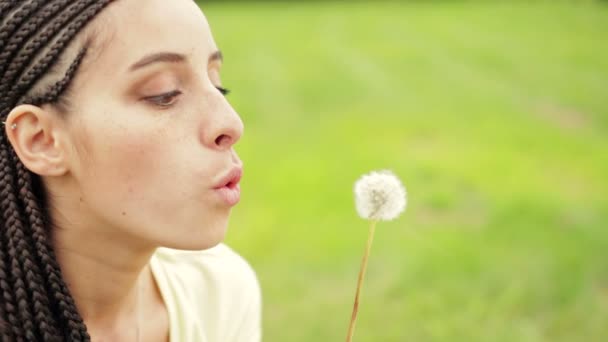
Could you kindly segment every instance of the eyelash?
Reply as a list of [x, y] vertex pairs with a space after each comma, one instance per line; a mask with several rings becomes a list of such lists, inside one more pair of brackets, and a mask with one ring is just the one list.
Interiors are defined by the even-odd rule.
[[[145, 98], [145, 100], [151, 102], [155, 105], [162, 108], [166, 108], [170, 107], [174, 104], [177, 97], [183, 93], [177, 89], [173, 91], [159, 95]], [[215, 88], [223, 95], [226, 96], [230, 93], [230, 90], [219, 86]], [[171, 100], [170, 103], [165, 103], [167, 99]]]
[[219, 87], [217, 87], [215, 88], [219, 90], [222, 95], [227, 96], [230, 92], [230, 90], [222, 87], [217, 86]]

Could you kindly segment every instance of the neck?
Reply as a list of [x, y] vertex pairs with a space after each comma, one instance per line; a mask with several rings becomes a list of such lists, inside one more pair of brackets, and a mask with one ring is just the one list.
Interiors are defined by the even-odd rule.
[[96, 236], [88, 232], [85, 237], [72, 230], [57, 229], [54, 238], [56, 253], [65, 280], [77, 305], [79, 312], [85, 321], [112, 321], [133, 311], [137, 301], [138, 288], [148, 280], [150, 270], [147, 265], [155, 249], [133, 250], [114, 241], [109, 241], [103, 236]]
[[132, 327], [136, 317], [142, 289], [149, 289], [152, 278], [148, 263], [155, 249], [147, 249], [133, 250], [127, 246], [114, 242], [106, 240], [104, 236], [96, 236], [88, 232], [85, 237], [71, 230], [59, 229], [54, 237], [57, 258], [62, 270], [63, 276], [71, 292], [80, 314], [89, 328], [99, 327], [103, 330], [114, 330], [120, 327], [120, 322], [129, 322], [128, 326]]
[[149, 264], [157, 246], [125, 230], [113, 226], [94, 213], [79, 197], [76, 191], [69, 195], [53, 196], [54, 201], [49, 213], [53, 222], [52, 239], [55, 252], [64, 279], [76, 304], [78, 312], [83, 319], [91, 336], [96, 339], [113, 341], [126, 340], [130, 341], [138, 340], [141, 324], [146, 322], [146, 317], [153, 317], [158, 326], [150, 327], [148, 323], [146, 329], [157, 335], [166, 335], [168, 331], [168, 317], [161, 293], [157, 286]]
[[[62, 275], [70, 291], [79, 312], [92, 336], [104, 337], [110, 340], [124, 340], [126, 336], [135, 336], [139, 322], [138, 317], [142, 310], [139, 304], [145, 301], [150, 303], [154, 280], [148, 264], [156, 248], [149, 244], [142, 243], [142, 239], [125, 233], [103, 221], [80, 204], [64, 203], [58, 199], [52, 209], [51, 215], [54, 225], [52, 238], [56, 256], [62, 271]], [[88, 224], [77, 224], [85, 221]]]

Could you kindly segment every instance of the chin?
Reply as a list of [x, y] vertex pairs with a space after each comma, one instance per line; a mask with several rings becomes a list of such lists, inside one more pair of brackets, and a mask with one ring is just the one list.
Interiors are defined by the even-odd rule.
[[221, 243], [225, 238], [227, 230], [227, 224], [222, 225], [217, 225], [213, 227], [207, 227], [203, 230], [199, 227], [196, 229], [190, 230], [191, 233], [185, 233], [177, 239], [167, 243], [163, 244], [163, 247], [184, 250], [204, 250], [212, 248]]

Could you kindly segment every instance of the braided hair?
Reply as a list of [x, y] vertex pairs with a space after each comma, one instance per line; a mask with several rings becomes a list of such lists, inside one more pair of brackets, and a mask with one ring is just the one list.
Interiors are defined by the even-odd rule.
[[[40, 177], [30, 172], [21, 162], [12, 148], [3, 129], [0, 135], [0, 341], [90, 341], [84, 322], [64, 281], [50, 241], [48, 212], [44, 190]], [[59, 80], [44, 81], [54, 70], [70, 44], [84, 27], [113, 0], [0, 0], [0, 118], [3, 122], [12, 109], [21, 104], [43, 105], [60, 103], [87, 52], [88, 44], [81, 48]]]

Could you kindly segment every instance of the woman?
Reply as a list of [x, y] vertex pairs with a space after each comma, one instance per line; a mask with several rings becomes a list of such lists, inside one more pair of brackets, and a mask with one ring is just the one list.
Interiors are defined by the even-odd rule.
[[243, 133], [243, 123], [225, 98], [219, 75], [222, 59], [203, 14], [193, 0], [27, 0], [11, 1], [0, 1], [0, 117], [5, 126], [0, 135], [0, 317], [3, 322], [2, 341], [258, 341], [260, 337], [260, 292], [255, 274], [244, 260], [222, 243], [231, 209], [238, 201], [242, 165], [233, 148]]

